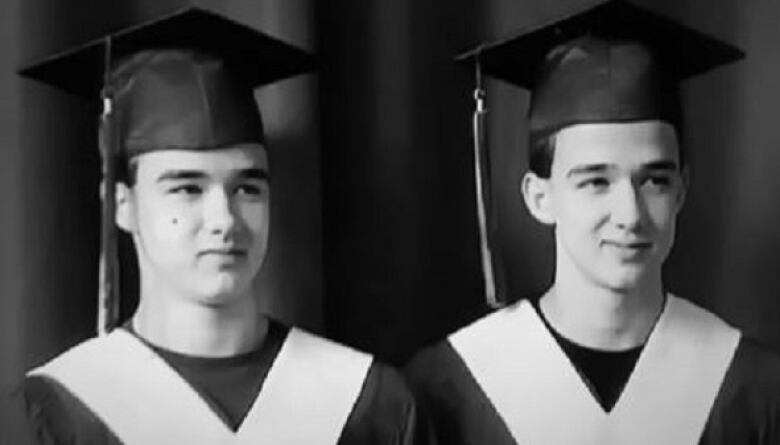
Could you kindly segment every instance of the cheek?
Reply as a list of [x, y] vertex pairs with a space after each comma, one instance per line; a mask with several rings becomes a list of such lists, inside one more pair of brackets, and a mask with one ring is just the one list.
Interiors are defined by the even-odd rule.
[[556, 210], [556, 224], [565, 231], [571, 233], [586, 233], [595, 231], [608, 220], [608, 214], [599, 200], [592, 197], [572, 195], [565, 196], [565, 200], [560, 200]]
[[253, 204], [242, 206], [240, 212], [243, 223], [247, 230], [257, 236], [264, 236], [267, 234], [269, 225], [269, 208], [267, 204], [263, 203], [264, 204]]
[[195, 224], [194, 218], [186, 213], [175, 209], [167, 208], [160, 208], [148, 207], [141, 215], [141, 225], [145, 236], [154, 238], [160, 244], [167, 244], [174, 243], [183, 238], [192, 231]]
[[657, 198], [648, 200], [648, 213], [651, 221], [655, 229], [660, 232], [674, 231], [674, 227], [676, 222], [677, 212], [677, 206], [675, 201], [670, 198], [659, 197]]

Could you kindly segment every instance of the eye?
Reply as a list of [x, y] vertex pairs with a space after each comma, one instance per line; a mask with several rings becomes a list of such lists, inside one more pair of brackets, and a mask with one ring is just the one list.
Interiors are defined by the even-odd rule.
[[589, 177], [577, 183], [577, 188], [580, 189], [599, 191], [604, 190], [609, 187], [610, 183], [609, 179], [605, 177]]
[[643, 181], [644, 183], [643, 185], [650, 187], [650, 188], [663, 191], [671, 187], [673, 182], [673, 178], [668, 175], [650, 175]]
[[199, 185], [195, 184], [182, 184], [169, 189], [168, 193], [172, 194], [191, 195], [197, 195], [202, 193], [202, 189]]
[[265, 187], [260, 184], [248, 183], [244, 183], [236, 186], [234, 191], [237, 195], [250, 197], [255, 198], [263, 196], [265, 191]]

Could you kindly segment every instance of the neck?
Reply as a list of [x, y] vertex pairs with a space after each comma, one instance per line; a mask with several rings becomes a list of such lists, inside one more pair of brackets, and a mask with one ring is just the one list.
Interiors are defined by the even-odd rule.
[[268, 320], [261, 315], [253, 298], [234, 298], [230, 304], [218, 305], [210, 305], [180, 296], [158, 289], [153, 293], [142, 289], [139, 307], [133, 319], [134, 329], [138, 335], [153, 344], [178, 353], [203, 357], [228, 357], [251, 351], [257, 348], [265, 338], [268, 327]]
[[664, 297], [660, 277], [633, 288], [616, 290], [607, 288], [590, 282], [580, 274], [564, 274], [558, 269], [554, 285], [541, 299], [540, 306], [543, 313], [553, 327], [565, 337], [583, 346], [603, 350], [625, 350], [644, 344], [650, 334], [663, 307]]

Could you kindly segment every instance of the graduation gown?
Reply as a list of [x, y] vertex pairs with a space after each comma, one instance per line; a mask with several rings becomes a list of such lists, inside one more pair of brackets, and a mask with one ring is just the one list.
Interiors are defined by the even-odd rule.
[[436, 344], [420, 351], [405, 368], [407, 378], [433, 424], [440, 442], [454, 445], [479, 444], [508, 445], [552, 445], [556, 443], [599, 444], [622, 443], [684, 443], [706, 445], [759, 445], [780, 444], [780, 357], [746, 338], [705, 310], [670, 295], [667, 303], [614, 408], [607, 413], [603, 410], [529, 302], [523, 301], [481, 319]]
[[[62, 380], [43, 373], [30, 373], [19, 388], [26, 405], [28, 421], [38, 444], [113, 445], [125, 444], [119, 437], [132, 437], [119, 434], [109, 426], [111, 409], [125, 409], [122, 405], [129, 405], [136, 418], [129, 428], [156, 423], [159, 432], [161, 425], [171, 425], [169, 436], [164, 426], [155, 443], [169, 443], [171, 438], [189, 434], [205, 443], [257, 443], [261, 441], [276, 443], [311, 443], [310, 438], [296, 441], [280, 439], [275, 430], [280, 426], [290, 434], [307, 431], [324, 417], [336, 419], [336, 424], [330, 426], [332, 440], [327, 440], [318, 433], [315, 443], [362, 444], [428, 444], [429, 432], [420, 420], [412, 395], [397, 372], [366, 355], [273, 321], [266, 342], [249, 359], [211, 359], [187, 357], [164, 351], [145, 343], [124, 329], [119, 332], [120, 341], [152, 356], [152, 361], [145, 365], [168, 377], [156, 392], [144, 395], [144, 387], [134, 392], [120, 389], [125, 386], [139, 385], [133, 376], [120, 374], [89, 379], [109, 395], [108, 401], [113, 404], [112, 397], [123, 397], [118, 408], [103, 408], [99, 396], [90, 400], [89, 389], [78, 396]], [[358, 379], [335, 391], [355, 393], [346, 397], [334, 394], [332, 388], [311, 388], [311, 382], [321, 381], [321, 373], [339, 379], [342, 373]], [[328, 349], [328, 344], [340, 350], [333, 365], [344, 369], [322, 369], [322, 361], [306, 362], [308, 356], [326, 356], [320, 349]], [[290, 360], [293, 336], [303, 337], [308, 349], [296, 359], [304, 363], [279, 364]], [[143, 413], [150, 406], [168, 403], [171, 407], [169, 419]], [[233, 441], [231, 434], [246, 431], [253, 433], [251, 440]], [[279, 375], [283, 369], [285, 373], [303, 373], [298, 381]], [[207, 407], [194, 415], [191, 404]], [[344, 363], [345, 352], [348, 361], [357, 359], [357, 365]], [[205, 364], [212, 370], [208, 374], [201, 371]], [[218, 439], [202, 439], [210, 434]], [[273, 418], [270, 424], [262, 419]], [[165, 389], [175, 386], [177, 391]]]

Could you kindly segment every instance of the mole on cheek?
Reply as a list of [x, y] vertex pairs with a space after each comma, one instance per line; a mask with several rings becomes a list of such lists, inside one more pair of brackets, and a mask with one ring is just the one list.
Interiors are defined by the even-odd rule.
[[172, 224], [174, 225], [178, 225], [179, 221], [178, 218], [173, 218], [172, 220]]

